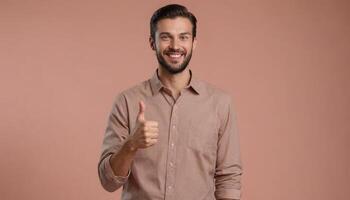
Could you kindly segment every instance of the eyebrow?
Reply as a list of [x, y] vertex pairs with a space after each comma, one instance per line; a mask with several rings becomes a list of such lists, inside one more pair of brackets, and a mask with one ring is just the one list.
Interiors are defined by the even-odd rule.
[[[171, 36], [171, 33], [167, 32], [162, 32], [158, 35], [167, 35]], [[193, 35], [189, 32], [182, 32], [184, 33], [180, 33], [180, 35]]]
[[183, 32], [185, 33], [180, 33], [180, 35], [193, 35], [189, 32]]

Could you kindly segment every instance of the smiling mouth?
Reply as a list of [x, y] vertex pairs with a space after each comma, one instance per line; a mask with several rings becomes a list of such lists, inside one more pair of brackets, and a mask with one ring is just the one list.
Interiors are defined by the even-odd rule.
[[172, 60], [176, 60], [182, 57], [184, 54], [179, 52], [173, 52], [175, 53], [171, 52], [173, 53], [166, 53], [167, 56]]

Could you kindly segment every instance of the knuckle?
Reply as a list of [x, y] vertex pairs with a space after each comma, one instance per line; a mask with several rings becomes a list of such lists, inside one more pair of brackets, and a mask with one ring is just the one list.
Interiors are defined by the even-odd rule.
[[148, 138], [148, 133], [147, 132], [143, 132], [143, 138], [146, 139]]
[[150, 126], [150, 121], [143, 122], [145, 123], [145, 126]]

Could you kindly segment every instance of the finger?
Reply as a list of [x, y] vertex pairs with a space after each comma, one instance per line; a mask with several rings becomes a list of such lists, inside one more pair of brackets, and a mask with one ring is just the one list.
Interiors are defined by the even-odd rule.
[[146, 144], [146, 146], [151, 146], [155, 145], [158, 141], [158, 139], [150, 139]]
[[142, 131], [147, 132], [159, 132], [159, 128], [158, 127], [150, 126], [144, 126], [146, 125], [140, 127]]
[[159, 133], [157, 132], [150, 132], [148, 131], [144, 133], [144, 139], [151, 138], [153, 138], [158, 137]]
[[146, 121], [145, 124], [145, 126], [156, 127], [160, 126], [158, 125], [160, 124], [156, 121]]
[[142, 129], [146, 132], [157, 133], [159, 132], [159, 128], [158, 127], [154, 127], [146, 126]]
[[152, 139], [156, 139], [160, 136], [159, 135], [158, 133], [147, 132], [145, 139], [146, 138]]
[[139, 122], [143, 122], [147, 121], [145, 119], [145, 113], [144, 115], [146, 107], [143, 101], [141, 101], [143, 100], [139, 101], [139, 112], [138, 114], [137, 119]]

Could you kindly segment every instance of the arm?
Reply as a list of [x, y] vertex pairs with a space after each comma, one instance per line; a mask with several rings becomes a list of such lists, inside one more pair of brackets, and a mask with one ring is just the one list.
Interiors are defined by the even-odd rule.
[[220, 127], [218, 143], [217, 158], [215, 174], [215, 186], [216, 188], [215, 193], [216, 199], [240, 199], [241, 195], [241, 184], [242, 166], [241, 162], [240, 153], [239, 136], [236, 123], [236, 116], [231, 103], [231, 98], [227, 97], [229, 98], [225, 98], [225, 102], [221, 109], [222, 117], [222, 122]]
[[[126, 140], [129, 135], [129, 126], [127, 109], [126, 100], [123, 94], [119, 94], [114, 101], [112, 109], [109, 116], [108, 122], [103, 141], [102, 145], [102, 149], [100, 159], [98, 165], [98, 173], [100, 181], [104, 189], [110, 192], [114, 191], [121, 187], [127, 180], [129, 174], [123, 173], [117, 174], [121, 176], [116, 176], [112, 168], [110, 160], [112, 156], [119, 152], [123, 149], [125, 149]], [[125, 166], [122, 168], [126, 168]]]
[[123, 177], [127, 177], [131, 166], [132, 161], [133, 161], [136, 150], [131, 141], [129, 140], [127, 140], [122, 147], [118, 152], [111, 155], [109, 161], [110, 165], [114, 175], [116, 176]]
[[145, 105], [141, 100], [139, 104], [140, 108], [137, 118], [137, 122], [134, 131], [129, 135], [129, 127], [127, 119], [127, 110], [125, 100], [123, 96], [119, 96], [112, 110], [103, 143], [102, 148], [103, 148], [100, 162], [98, 166], [99, 172], [99, 177], [102, 185], [107, 191], [112, 192], [116, 190], [125, 184], [131, 172], [131, 166], [138, 148], [147, 148], [153, 145], [157, 142], [158, 134], [158, 122], [152, 121], [146, 121], [144, 115], [145, 109]]

